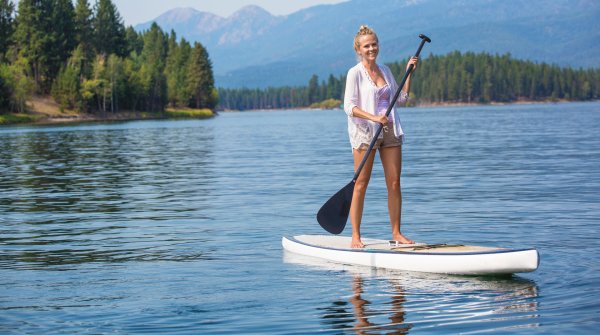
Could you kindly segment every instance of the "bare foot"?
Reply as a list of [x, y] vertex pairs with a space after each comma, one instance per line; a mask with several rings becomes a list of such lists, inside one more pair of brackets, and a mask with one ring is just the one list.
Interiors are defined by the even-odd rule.
[[364, 248], [365, 246], [362, 242], [360, 238], [354, 238], [353, 236], [351, 244], [351, 248]]
[[415, 244], [415, 242], [414, 241], [407, 238], [404, 235], [400, 234], [396, 234], [398, 235], [393, 235], [393, 240], [397, 241], [403, 244]]

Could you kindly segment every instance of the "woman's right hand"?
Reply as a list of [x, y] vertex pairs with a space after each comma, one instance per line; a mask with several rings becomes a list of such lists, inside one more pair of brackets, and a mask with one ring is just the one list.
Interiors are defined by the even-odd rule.
[[389, 122], [388, 118], [384, 115], [373, 115], [371, 121], [379, 123], [383, 125], [383, 126], [387, 126], [388, 122]]

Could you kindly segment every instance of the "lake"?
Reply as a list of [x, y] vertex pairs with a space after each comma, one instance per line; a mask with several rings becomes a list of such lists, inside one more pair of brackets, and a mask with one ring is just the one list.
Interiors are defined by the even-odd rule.
[[[322, 203], [352, 179], [352, 157], [347, 135], [345, 114], [339, 110], [229, 112], [209, 120], [146, 121], [68, 125], [0, 127], [0, 334], [315, 334], [484, 334], [594, 334], [600, 325], [600, 103], [549, 104], [403, 109], [401, 115], [406, 136], [403, 155], [403, 233], [420, 242], [473, 244], [513, 247], [537, 247], [542, 260], [538, 271], [507, 277], [457, 276], [388, 271], [329, 263], [283, 252], [281, 236], [324, 233], [314, 218]], [[363, 236], [389, 239], [385, 186], [378, 158], [366, 197]], [[350, 235], [349, 223], [343, 235]]]

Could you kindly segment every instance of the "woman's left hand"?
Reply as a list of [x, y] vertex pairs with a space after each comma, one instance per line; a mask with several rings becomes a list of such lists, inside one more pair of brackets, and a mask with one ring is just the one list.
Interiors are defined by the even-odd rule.
[[413, 64], [413, 71], [417, 68], [417, 64], [419, 59], [415, 56], [414, 56], [410, 58], [407, 64], [406, 70], [408, 71], [409, 66], [412, 64]]

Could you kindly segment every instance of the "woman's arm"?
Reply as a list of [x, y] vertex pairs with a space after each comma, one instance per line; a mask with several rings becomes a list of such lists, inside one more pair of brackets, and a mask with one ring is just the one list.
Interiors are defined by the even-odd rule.
[[367, 120], [380, 123], [386, 126], [388, 122], [388, 118], [384, 115], [380, 115], [382, 116], [372, 114], [364, 111], [357, 106], [355, 106], [352, 110], [353, 116], [356, 117], [362, 118]]
[[403, 91], [407, 94], [409, 94], [410, 90], [411, 81], [412, 75], [416, 69], [418, 61], [418, 57], [414, 57], [414, 56], [408, 61], [406, 69], [407, 71], [409, 67], [412, 63], [414, 66], [410, 74], [409, 74], [402, 90]]
[[345, 91], [344, 96], [344, 110], [347, 115], [351, 117], [354, 116], [354, 107], [358, 106], [359, 96], [359, 91], [357, 73], [354, 69], [350, 69], [347, 74], [346, 81]]

